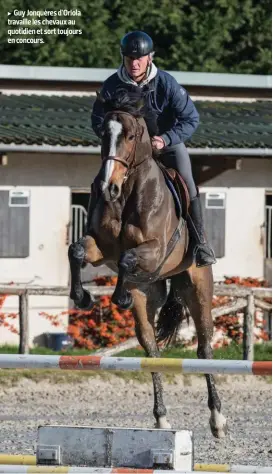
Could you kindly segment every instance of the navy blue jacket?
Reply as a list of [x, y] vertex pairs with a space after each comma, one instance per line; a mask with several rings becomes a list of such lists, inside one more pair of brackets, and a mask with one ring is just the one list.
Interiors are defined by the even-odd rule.
[[[155, 78], [150, 81], [148, 86], [143, 87], [143, 91], [150, 90], [147, 96], [147, 106], [155, 112], [157, 116], [157, 122], [159, 134], [168, 146], [176, 145], [189, 139], [197, 128], [199, 123], [199, 115], [193, 103], [186, 90], [178, 84], [176, 80], [171, 75], [164, 71], [158, 69]], [[101, 92], [103, 97], [111, 97], [119, 85], [126, 89], [126, 83], [122, 82], [117, 73], [113, 73], [104, 83]], [[92, 127], [97, 136], [100, 137], [100, 131], [104, 117], [103, 105], [100, 101], [96, 100], [94, 104], [91, 117]]]

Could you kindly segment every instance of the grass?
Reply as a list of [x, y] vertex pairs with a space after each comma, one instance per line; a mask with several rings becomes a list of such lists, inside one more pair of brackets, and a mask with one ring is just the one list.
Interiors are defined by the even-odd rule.
[[[243, 357], [243, 350], [242, 345], [238, 345], [234, 343], [229, 346], [222, 348], [214, 349], [213, 353], [214, 355], [214, 359], [226, 359], [241, 360]], [[184, 349], [179, 346], [175, 346], [165, 350], [161, 353], [162, 357], [173, 358], [191, 358], [196, 359], [197, 357], [196, 350]], [[256, 344], [254, 347], [254, 357], [255, 361], [268, 361], [272, 360], [272, 342], [267, 342], [262, 344]], [[119, 353], [119, 356], [128, 357], [144, 357], [145, 355], [143, 350], [137, 349], [132, 349]]]
[[[126, 380], [136, 380], [140, 382], [145, 382], [150, 381], [150, 374], [139, 372], [124, 372], [118, 371], [114, 372], [100, 371], [65, 371], [42, 369], [44, 370], [34, 369], [2, 369], [0, 372], [0, 386], [15, 385], [20, 379], [25, 378], [38, 382], [46, 379], [53, 383], [81, 383], [91, 376], [99, 376], [107, 381], [110, 376], [116, 375]], [[234, 343], [227, 347], [214, 350], [214, 359], [229, 359], [242, 360], [242, 346]], [[177, 346], [166, 349], [162, 353], [162, 357], [173, 358], [197, 358], [196, 351], [190, 350]], [[272, 342], [264, 342], [266, 343], [254, 345], [254, 357], [255, 361], [268, 361], [272, 360]], [[91, 351], [84, 349], [72, 349], [60, 352], [55, 352], [46, 348], [39, 347], [30, 349], [30, 354], [65, 355], [89, 355]], [[121, 352], [117, 356], [128, 357], [141, 357], [145, 356], [144, 351], [136, 348]], [[0, 348], [0, 353], [11, 354], [18, 354], [18, 346], [2, 345]], [[164, 378], [170, 382], [176, 377], [172, 374], [165, 374]]]
[[[233, 343], [229, 345], [229, 346], [213, 350], [214, 359], [228, 359], [241, 360], [243, 356], [243, 346]], [[51, 355], [90, 355], [93, 351], [86, 349], [72, 349], [56, 352], [50, 349], [43, 347], [30, 348], [30, 354]], [[187, 349], [177, 345], [166, 349], [161, 354], [162, 357], [173, 358], [197, 358], [196, 350]], [[254, 357], [255, 361], [268, 361], [272, 360], [272, 342], [265, 342], [261, 344], [255, 344], [254, 349]], [[120, 352], [117, 356], [128, 357], [146, 357], [143, 349], [136, 348]], [[12, 345], [0, 345], [0, 354], [18, 354], [18, 346]]]

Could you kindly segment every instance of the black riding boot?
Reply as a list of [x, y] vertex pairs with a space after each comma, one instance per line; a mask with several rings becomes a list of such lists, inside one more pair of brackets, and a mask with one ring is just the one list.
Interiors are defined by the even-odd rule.
[[194, 256], [195, 262], [197, 267], [201, 267], [210, 265], [216, 263], [216, 260], [214, 252], [206, 242], [205, 234], [203, 224], [201, 202], [200, 203], [199, 191], [196, 197], [190, 201], [189, 213], [188, 218], [188, 223], [190, 232], [195, 242], [194, 252]]

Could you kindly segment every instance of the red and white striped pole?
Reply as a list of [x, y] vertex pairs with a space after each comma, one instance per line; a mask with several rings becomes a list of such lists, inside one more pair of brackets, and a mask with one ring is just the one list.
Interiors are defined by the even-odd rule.
[[[42, 474], [42, 473], [46, 474], [50, 473], [75, 474], [173, 474], [196, 474], [197, 471], [180, 471], [164, 470], [142, 469], [118, 468], [102, 468], [80, 467], [58, 466], [34, 466], [12, 465], [0, 465], [0, 473], [3, 474]], [[254, 473], [261, 474], [272, 472], [271, 468], [264, 468], [256, 466], [233, 466], [238, 470], [222, 470], [217, 472], [233, 472], [233, 474], [250, 474]], [[214, 471], [201, 471], [205, 474], [210, 474]], [[219, 465], [222, 466], [229, 466], [227, 465]]]
[[123, 357], [87, 356], [80, 356], [38, 355], [0, 354], [0, 368], [35, 369], [51, 369], [74, 370], [110, 370], [154, 372], [204, 374], [242, 374], [265, 375], [272, 375], [272, 361], [260, 361], [256, 362], [243, 360], [223, 360], [191, 359], [151, 358]]

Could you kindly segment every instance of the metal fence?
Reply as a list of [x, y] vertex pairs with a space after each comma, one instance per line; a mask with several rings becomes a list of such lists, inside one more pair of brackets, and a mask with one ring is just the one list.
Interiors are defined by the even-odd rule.
[[71, 208], [71, 220], [70, 233], [69, 237], [70, 243], [73, 243], [83, 236], [87, 218], [87, 212], [85, 208], [81, 205], [72, 205]]
[[272, 259], [272, 206], [270, 205], [266, 205], [266, 214], [265, 218], [266, 226], [266, 258]]

